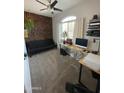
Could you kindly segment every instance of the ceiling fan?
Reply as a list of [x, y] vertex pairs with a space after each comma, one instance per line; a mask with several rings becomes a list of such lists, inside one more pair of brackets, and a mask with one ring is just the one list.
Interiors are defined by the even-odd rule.
[[54, 11], [58, 11], [61, 12], [64, 11], [60, 9], [55, 7], [55, 5], [59, 2], [56, 0], [52, 2], [50, 1], [52, 0], [47, 0], [49, 4], [48, 5], [38, 0], [36, 0], [37, 2], [47, 7], [39, 10], [41, 11], [50, 9], [52, 14], [54, 14]]

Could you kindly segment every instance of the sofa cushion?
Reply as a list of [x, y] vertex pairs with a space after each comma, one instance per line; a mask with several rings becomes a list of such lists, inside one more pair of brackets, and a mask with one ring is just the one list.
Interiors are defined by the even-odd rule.
[[32, 41], [28, 42], [28, 47], [31, 49], [44, 47], [52, 45], [54, 45], [54, 43], [52, 39], [47, 39], [49, 40], [40, 40]]

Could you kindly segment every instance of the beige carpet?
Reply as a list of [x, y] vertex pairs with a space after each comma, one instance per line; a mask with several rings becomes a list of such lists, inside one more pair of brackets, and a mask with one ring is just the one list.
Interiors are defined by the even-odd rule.
[[[32, 87], [33, 93], [66, 93], [65, 88], [65, 86], [66, 82], [77, 83], [78, 83], [79, 65], [79, 63], [75, 60], [72, 58], [68, 56], [64, 56], [60, 55], [58, 50], [56, 49], [52, 49], [54, 50], [51, 50], [38, 54], [35, 55], [30, 58], [29, 57], [30, 65], [29, 63], [31, 72]], [[84, 68], [83, 71], [82, 82], [93, 91], [95, 90], [96, 84], [96, 80], [93, 79], [91, 75], [91, 72], [86, 68]]]

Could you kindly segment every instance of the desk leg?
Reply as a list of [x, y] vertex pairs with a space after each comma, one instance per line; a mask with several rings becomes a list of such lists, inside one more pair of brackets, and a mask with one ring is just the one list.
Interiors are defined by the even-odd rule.
[[96, 92], [96, 93], [100, 93], [100, 79], [97, 80]]
[[78, 81], [80, 85], [83, 85], [81, 86], [85, 88], [88, 89], [81, 81], [82, 71], [82, 64], [80, 64], [79, 76], [79, 80]]
[[81, 83], [81, 79], [82, 69], [82, 65], [80, 64], [79, 76], [79, 78], [78, 82]]

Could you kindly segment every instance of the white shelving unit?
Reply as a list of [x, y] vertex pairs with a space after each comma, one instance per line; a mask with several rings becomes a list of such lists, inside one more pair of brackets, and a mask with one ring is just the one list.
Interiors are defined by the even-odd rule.
[[88, 26], [87, 36], [100, 37], [100, 19], [99, 18], [95, 19], [94, 18], [90, 20]]

